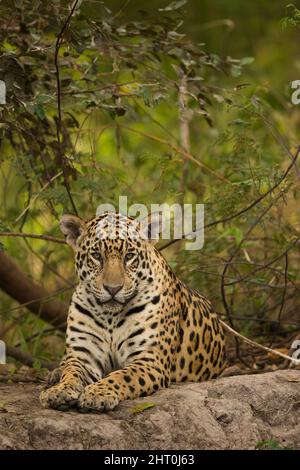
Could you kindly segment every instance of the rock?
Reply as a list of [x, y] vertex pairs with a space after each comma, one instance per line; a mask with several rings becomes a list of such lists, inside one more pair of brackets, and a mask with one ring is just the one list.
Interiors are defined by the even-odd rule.
[[253, 449], [263, 441], [272, 441], [281, 446], [300, 450], [300, 370], [282, 370], [258, 375], [249, 375], [221, 378], [204, 383], [189, 383], [174, 385], [149, 397], [123, 402], [115, 411], [99, 414], [80, 414], [74, 410], [65, 412], [41, 408], [38, 398], [42, 385], [38, 384], [0, 383], [0, 449], [104, 449], [108, 450], [137, 449], [155, 450], [160, 449]]

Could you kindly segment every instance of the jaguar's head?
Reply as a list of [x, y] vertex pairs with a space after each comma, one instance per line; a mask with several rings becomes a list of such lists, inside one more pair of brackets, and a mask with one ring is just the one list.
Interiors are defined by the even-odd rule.
[[154, 279], [153, 266], [151, 260], [152, 256], [155, 251], [154, 245], [158, 238], [160, 223], [160, 218], [158, 214], [152, 214], [151, 218], [140, 222], [120, 214], [107, 213], [87, 221], [72, 215], [64, 215], [60, 222], [61, 229], [66, 237], [66, 241], [75, 250], [75, 268], [81, 283], [85, 284], [86, 288], [94, 294], [98, 304], [110, 311], [119, 311], [127, 303], [139, 293], [150, 287]]

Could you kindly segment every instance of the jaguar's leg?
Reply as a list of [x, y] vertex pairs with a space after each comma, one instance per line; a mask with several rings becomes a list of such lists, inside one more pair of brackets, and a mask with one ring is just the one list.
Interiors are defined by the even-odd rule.
[[46, 378], [46, 387], [48, 388], [60, 382], [61, 377], [62, 375], [63, 369], [66, 363], [66, 357], [64, 356], [61, 361], [59, 367], [56, 368], [49, 372]]
[[49, 387], [56, 384], [60, 381], [62, 373], [62, 367], [59, 367], [49, 372], [46, 378], [46, 386]]
[[40, 401], [43, 407], [49, 407], [62, 410], [66, 409], [76, 404], [79, 396], [87, 384], [91, 383], [87, 371], [78, 359], [69, 359], [57, 374], [61, 372], [60, 380], [57, 384], [52, 386], [41, 392], [40, 397]]
[[[41, 404], [45, 407], [50, 407], [63, 410], [75, 405], [80, 394], [84, 389], [85, 386], [102, 378], [106, 359], [106, 354], [103, 347], [101, 335], [97, 331], [97, 325], [91, 318], [88, 310], [73, 300], [70, 306], [68, 320], [66, 343], [66, 352], [59, 368], [50, 375], [50, 384], [56, 383], [54, 385], [41, 392], [40, 398]], [[89, 343], [89, 347], [85, 346]], [[95, 338], [98, 340], [96, 343]]]
[[148, 358], [144, 359], [142, 358], [120, 370], [112, 372], [107, 376], [99, 381], [86, 387], [80, 396], [78, 402], [78, 406], [81, 411], [96, 411], [111, 410], [115, 408], [121, 400], [132, 399], [142, 396], [146, 396], [151, 394], [159, 389], [168, 385], [169, 381], [169, 375], [164, 368], [160, 361], [150, 362]]

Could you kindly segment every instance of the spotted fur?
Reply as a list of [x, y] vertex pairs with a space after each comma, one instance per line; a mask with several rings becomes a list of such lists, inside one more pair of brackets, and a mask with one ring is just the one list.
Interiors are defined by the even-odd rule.
[[[225, 367], [224, 335], [222, 328], [207, 299], [189, 288], [177, 278], [164, 258], [151, 242], [134, 231], [124, 236], [125, 231], [132, 225], [132, 219], [119, 215], [106, 214], [85, 222], [73, 216], [64, 216], [61, 223], [62, 230], [75, 251], [75, 266], [80, 281], [73, 295], [68, 315], [66, 351], [59, 369], [54, 372], [50, 379], [50, 387], [41, 393], [40, 399], [43, 406], [64, 409], [75, 405], [82, 411], [99, 411], [112, 409], [122, 400], [149, 395], [173, 382], [202, 381], [217, 377]], [[116, 238], [111, 239], [102, 235], [111, 232], [111, 221], [117, 222]]]

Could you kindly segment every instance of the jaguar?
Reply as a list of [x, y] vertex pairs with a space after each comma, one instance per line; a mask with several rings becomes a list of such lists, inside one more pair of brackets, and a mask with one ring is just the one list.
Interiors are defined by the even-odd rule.
[[171, 382], [200, 381], [216, 378], [225, 368], [225, 344], [223, 328], [208, 299], [185, 285], [175, 274], [160, 251], [155, 246], [158, 240], [160, 223], [152, 217], [141, 222], [121, 214], [111, 212], [100, 215], [86, 221], [76, 216], [67, 214], [62, 216], [60, 226], [67, 242], [75, 251], [75, 268], [79, 282], [73, 294], [68, 313], [65, 353], [59, 367], [51, 373], [48, 384], [40, 396], [41, 406], [64, 410], [74, 407], [83, 412], [112, 410], [123, 400], [146, 396], [168, 386]]

